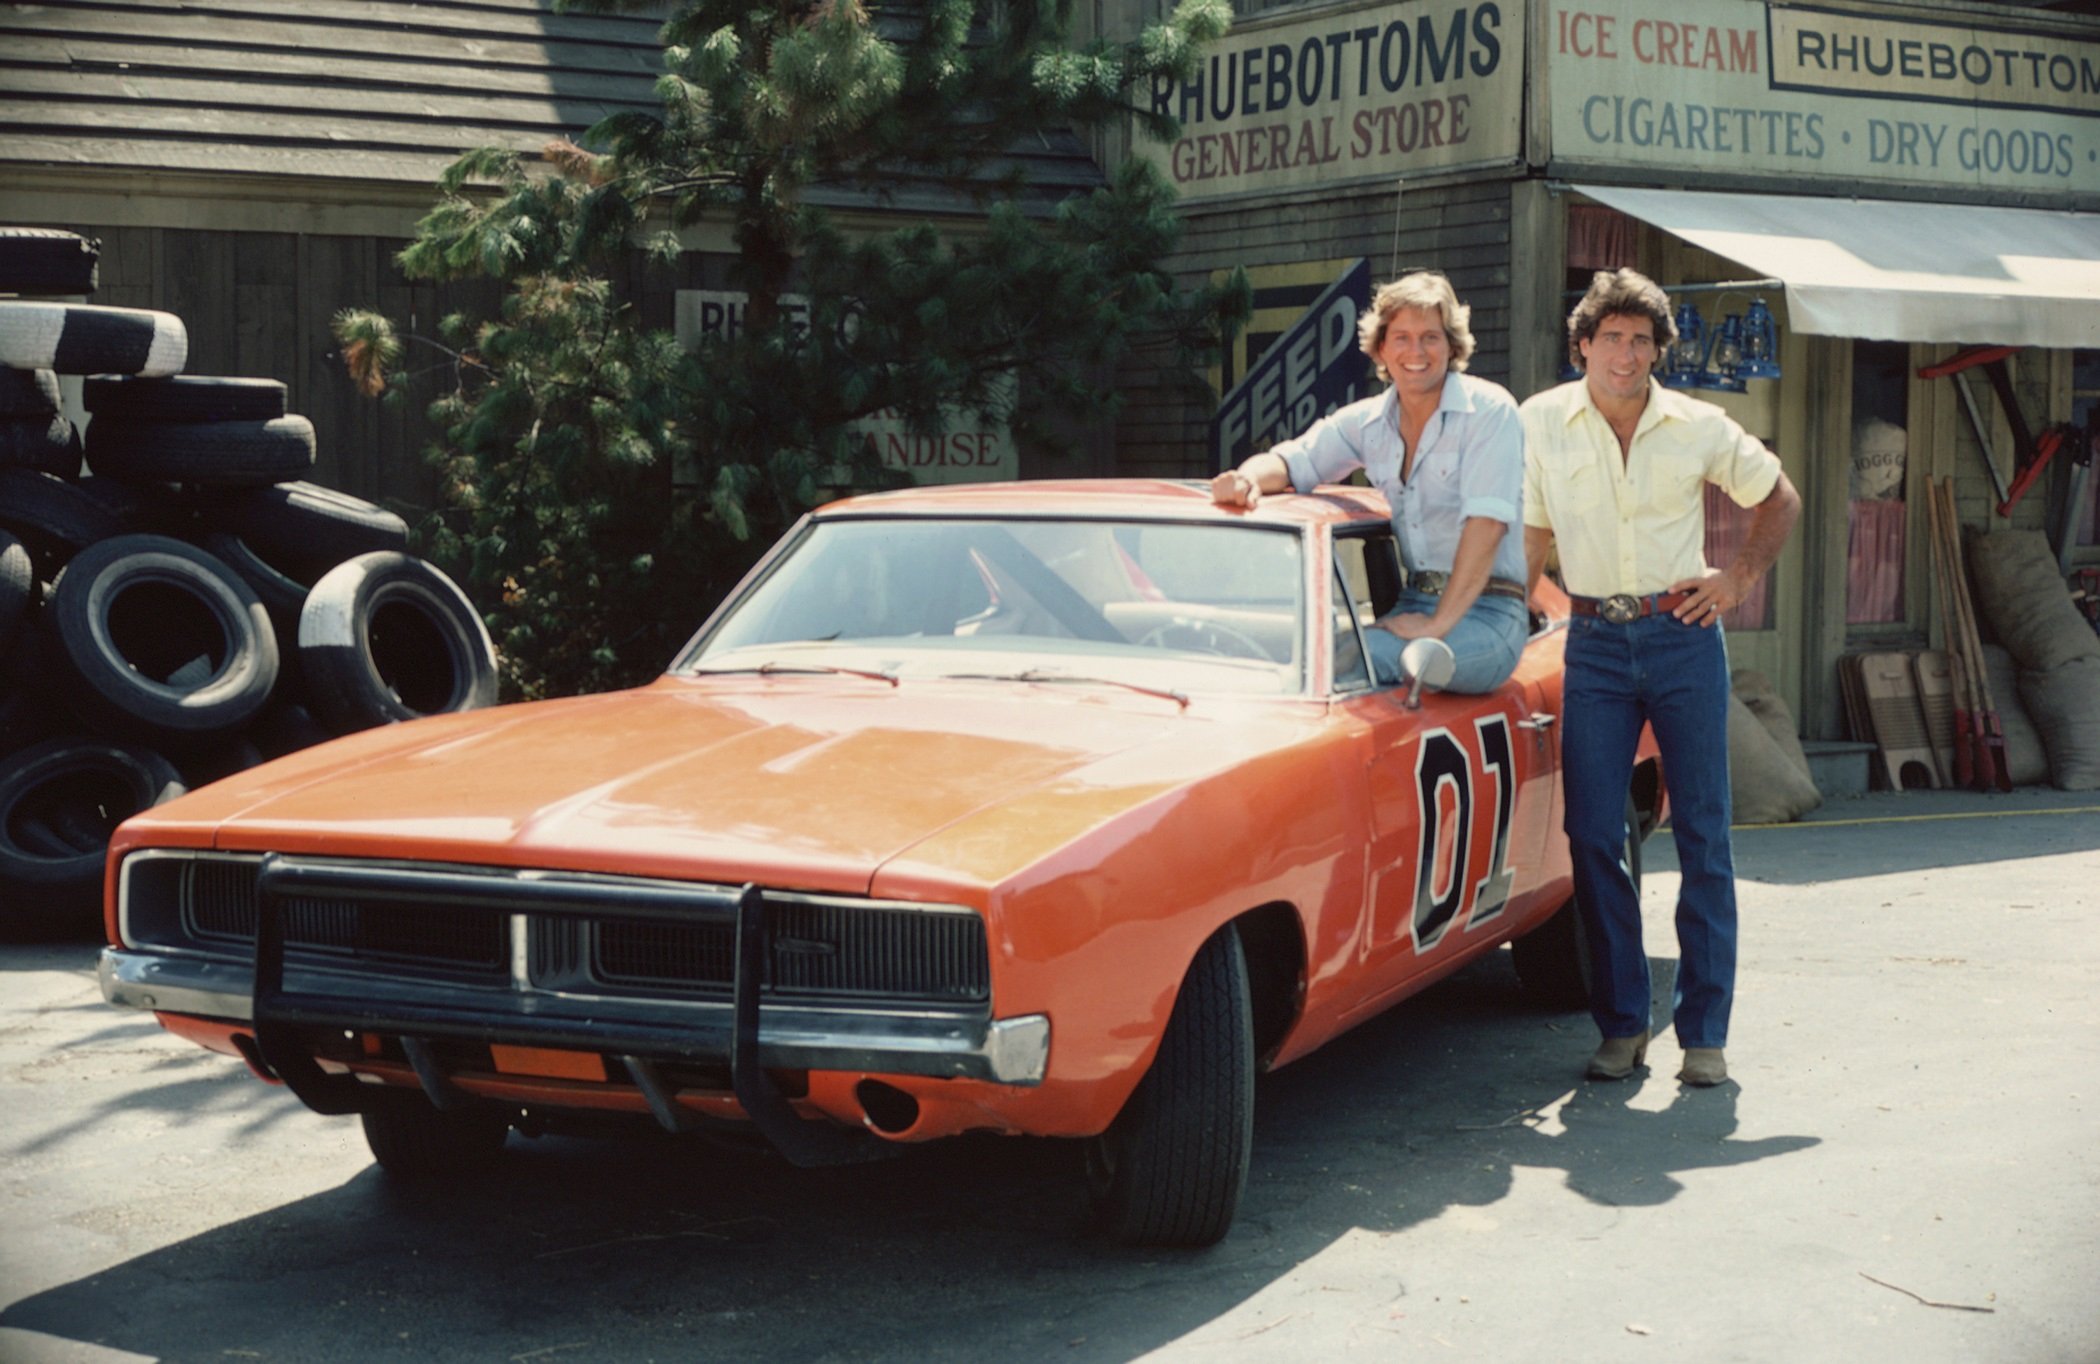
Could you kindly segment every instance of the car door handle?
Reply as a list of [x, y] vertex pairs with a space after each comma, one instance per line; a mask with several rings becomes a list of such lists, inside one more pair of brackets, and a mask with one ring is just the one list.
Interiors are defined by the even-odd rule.
[[1547, 713], [1533, 713], [1526, 719], [1518, 722], [1518, 728], [1536, 731], [1544, 731], [1556, 722], [1557, 716]]

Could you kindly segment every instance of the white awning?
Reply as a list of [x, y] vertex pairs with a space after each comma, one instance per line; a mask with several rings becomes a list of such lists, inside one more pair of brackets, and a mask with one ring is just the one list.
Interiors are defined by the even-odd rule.
[[1784, 281], [1790, 327], [1800, 332], [1866, 339], [2065, 348], [2100, 346], [2100, 214], [1950, 204], [1577, 186], [1581, 194], [1757, 272]]

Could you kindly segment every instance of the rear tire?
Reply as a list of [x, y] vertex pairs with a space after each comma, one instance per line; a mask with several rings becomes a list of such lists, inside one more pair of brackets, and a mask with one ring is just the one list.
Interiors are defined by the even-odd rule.
[[[1522, 987], [1542, 1003], [1569, 1010], [1586, 1007], [1590, 1003], [1591, 956], [1578, 902], [1572, 897], [1538, 928], [1511, 942], [1512, 961]], [[1623, 855], [1637, 898], [1642, 877], [1640, 814], [1630, 798], [1626, 810], [1626, 829]]]
[[373, 1105], [361, 1114], [364, 1134], [374, 1159], [389, 1178], [406, 1183], [424, 1183], [471, 1174], [487, 1168], [497, 1157], [510, 1130], [507, 1112], [491, 1108], [440, 1110], [419, 1092], [390, 1090], [372, 1095]]
[[1090, 1197], [1097, 1227], [1122, 1244], [1197, 1247], [1217, 1243], [1228, 1231], [1245, 1184], [1251, 1156], [1254, 1070], [1253, 1014], [1244, 952], [1236, 927], [1227, 924], [1203, 944], [1183, 982], [1153, 1064], [1109, 1129], [1087, 1143], [1086, 1162]]

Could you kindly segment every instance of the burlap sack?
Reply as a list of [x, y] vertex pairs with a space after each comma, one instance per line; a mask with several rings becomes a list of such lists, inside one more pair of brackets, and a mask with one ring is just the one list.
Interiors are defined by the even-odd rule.
[[2053, 784], [2062, 790], [2100, 790], [2100, 658], [2081, 658], [2046, 671], [2021, 670], [2018, 689], [2046, 750]]
[[1803, 767], [1798, 769], [1765, 726], [1739, 697], [1731, 696], [1727, 725], [1733, 821], [1740, 824], [1788, 823], [1820, 805], [1822, 797]]
[[2074, 659], [2100, 657], [2100, 638], [2073, 603], [2046, 538], [2040, 531], [2007, 531], [1968, 538], [1967, 557], [1975, 592], [1980, 628], [1996, 635], [2023, 670], [2046, 672]]
[[2034, 785], [2048, 782], [2051, 776], [2047, 753], [2040, 736], [2027, 712], [2019, 690], [2018, 669], [2009, 652], [1997, 645], [1985, 645], [1983, 651], [1992, 699], [1999, 717], [2005, 744], [2004, 753], [2010, 778], [2015, 785]]
[[1765, 675], [1755, 669], [1741, 669], [1734, 672], [1731, 680], [1734, 693], [1766, 729], [1780, 750], [1803, 776], [1811, 776], [1811, 769], [1797, 731], [1796, 721], [1775, 687]]

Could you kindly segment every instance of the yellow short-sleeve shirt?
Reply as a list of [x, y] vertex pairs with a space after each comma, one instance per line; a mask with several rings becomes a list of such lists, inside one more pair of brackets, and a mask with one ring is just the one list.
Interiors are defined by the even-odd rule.
[[1673, 583], [1704, 573], [1704, 485], [1712, 482], [1740, 506], [1755, 506], [1771, 494], [1782, 472], [1777, 457], [1719, 407], [1663, 387], [1651, 378], [1648, 400], [1625, 458], [1608, 421], [1596, 407], [1582, 379], [1536, 394], [1520, 407], [1526, 447], [1525, 525], [1554, 532], [1566, 590], [1583, 597], [1665, 592]]

